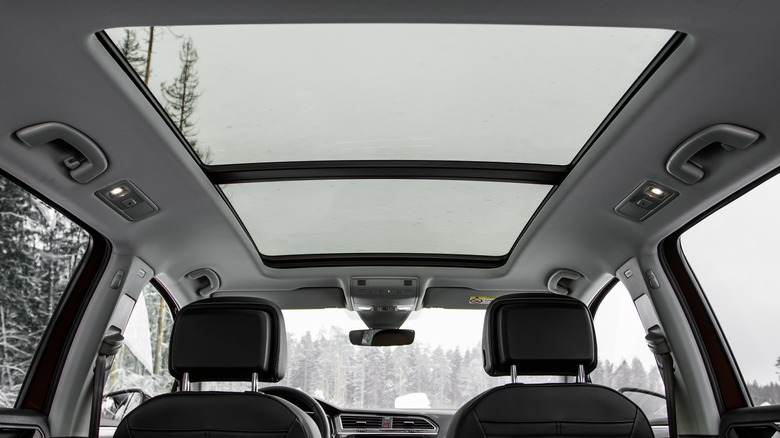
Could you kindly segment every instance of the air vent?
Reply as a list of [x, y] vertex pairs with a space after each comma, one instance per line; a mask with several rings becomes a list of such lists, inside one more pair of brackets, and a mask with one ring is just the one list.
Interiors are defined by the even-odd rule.
[[435, 429], [435, 426], [429, 421], [423, 418], [419, 417], [393, 417], [392, 424], [392, 429], [400, 429], [431, 430]]
[[343, 430], [344, 429], [382, 429], [382, 417], [376, 416], [345, 415], [339, 416]]

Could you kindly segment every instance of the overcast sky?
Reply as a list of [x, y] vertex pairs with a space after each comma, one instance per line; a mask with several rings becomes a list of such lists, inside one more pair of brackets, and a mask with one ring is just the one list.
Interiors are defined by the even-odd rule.
[[717, 316], [745, 379], [749, 381], [756, 380], [761, 383], [778, 382], [778, 369], [775, 365], [780, 357], [780, 343], [777, 338], [780, 333], [780, 294], [775, 286], [780, 236], [778, 211], [774, 201], [780, 198], [780, 179], [775, 177], [704, 220], [683, 235], [682, 242], [684, 252]]
[[281, 25], [182, 27], [169, 28], [156, 36], [150, 89], [159, 96], [161, 81], [172, 82], [179, 70], [178, 52], [182, 37], [191, 37], [199, 55], [200, 96], [196, 110], [200, 144], [210, 147], [217, 163], [228, 161], [276, 161], [332, 159], [385, 159], [400, 158], [569, 163], [621, 96], [673, 33], [668, 31], [623, 29], [488, 25], [349, 24], [345, 25]]

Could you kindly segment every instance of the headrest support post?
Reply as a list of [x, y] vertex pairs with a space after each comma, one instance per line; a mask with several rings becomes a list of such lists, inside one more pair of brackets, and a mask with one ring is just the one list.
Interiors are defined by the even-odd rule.
[[189, 375], [187, 372], [183, 372], [185, 373], [182, 373], [181, 382], [181, 390], [182, 392], [186, 392], [190, 391], [191, 387], [190, 382]]
[[577, 381], [577, 383], [586, 383], [587, 381], [587, 377], [585, 371], [584, 365], [580, 364], [578, 368]]
[[251, 387], [251, 391], [254, 392], [258, 392], [259, 388], [259, 378], [258, 373], [254, 372], [252, 374]]
[[517, 382], [517, 369], [516, 365], [512, 364], [510, 369], [511, 375], [511, 383], [513, 383], [513, 384]]

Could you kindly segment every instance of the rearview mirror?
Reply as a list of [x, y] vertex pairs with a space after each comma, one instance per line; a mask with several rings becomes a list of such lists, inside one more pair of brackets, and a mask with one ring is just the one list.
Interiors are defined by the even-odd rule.
[[356, 330], [350, 331], [349, 336], [350, 341], [353, 345], [364, 346], [391, 346], [408, 345], [413, 343], [415, 336], [414, 330], [392, 329], [368, 329], [366, 330]]

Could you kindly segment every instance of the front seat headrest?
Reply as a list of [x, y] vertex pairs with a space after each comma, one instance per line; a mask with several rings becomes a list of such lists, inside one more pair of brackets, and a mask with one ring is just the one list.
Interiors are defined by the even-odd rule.
[[515, 364], [518, 375], [577, 375], [581, 364], [587, 374], [597, 367], [597, 351], [593, 323], [589, 309], [580, 300], [560, 295], [532, 293], [507, 295], [494, 300], [487, 308], [483, 333], [484, 370], [491, 376], [503, 376], [511, 374], [511, 366]]
[[252, 373], [257, 373], [259, 382], [277, 382], [284, 377], [286, 365], [286, 332], [282, 313], [278, 306], [267, 300], [249, 297], [218, 297], [196, 301], [182, 308], [175, 317], [170, 343], [169, 370], [175, 378], [180, 380], [184, 372], [188, 373], [189, 381], [252, 381]]

